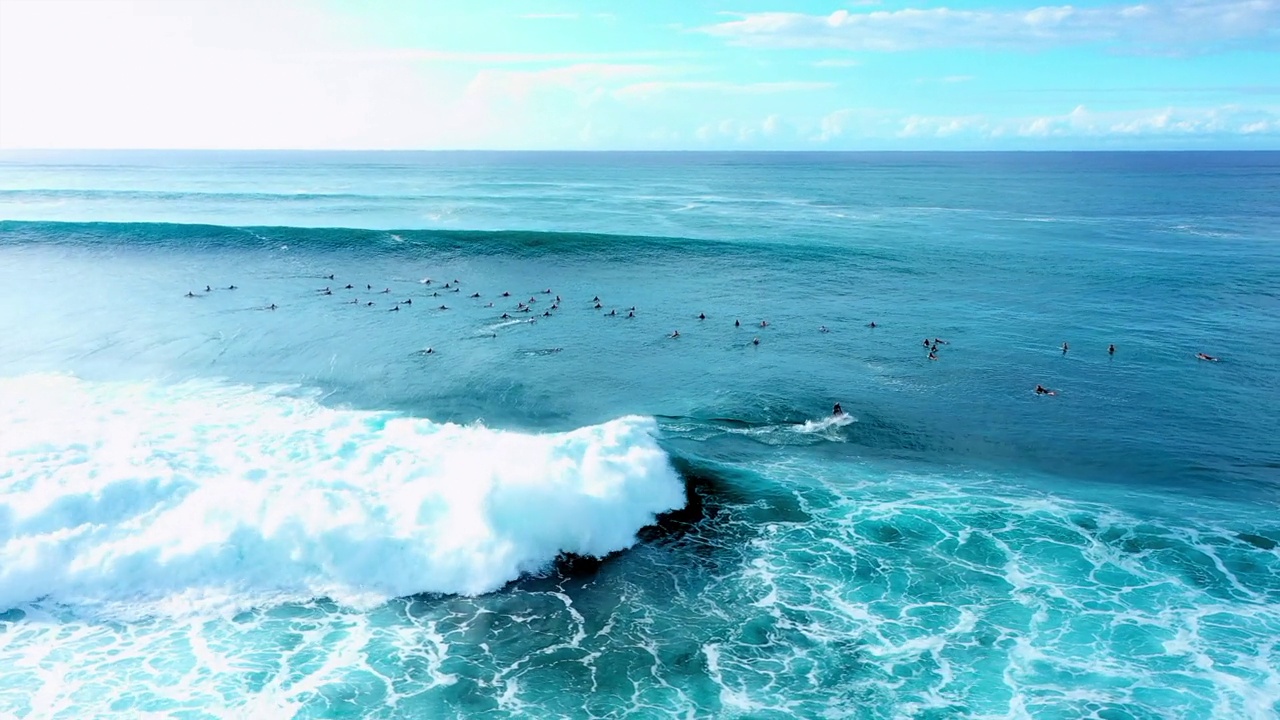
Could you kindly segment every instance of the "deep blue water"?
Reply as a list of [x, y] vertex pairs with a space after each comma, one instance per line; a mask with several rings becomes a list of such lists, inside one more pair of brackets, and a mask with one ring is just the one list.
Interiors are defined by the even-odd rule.
[[[0, 155], [0, 494], [0, 714], [70, 717], [176, 711], [191, 716], [573, 716], [1269, 718], [1280, 712], [1280, 418], [1280, 359], [1280, 153], [847, 154], [25, 153]], [[931, 361], [921, 339], [943, 339]]]

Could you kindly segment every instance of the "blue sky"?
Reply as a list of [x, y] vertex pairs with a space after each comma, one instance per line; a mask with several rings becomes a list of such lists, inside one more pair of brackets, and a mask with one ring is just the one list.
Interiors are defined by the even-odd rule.
[[278, 0], [0, 0], [0, 148], [61, 148], [834, 149], [1280, 148], [1280, 0], [1194, 0], [1098, 2], [1062, 5], [1016, 0], [862, 0], [831, 2], [774, 0], [596, 1]]

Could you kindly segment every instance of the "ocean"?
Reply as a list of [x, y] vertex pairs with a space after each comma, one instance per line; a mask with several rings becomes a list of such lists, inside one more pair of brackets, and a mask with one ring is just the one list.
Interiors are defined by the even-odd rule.
[[7, 152], [0, 163], [0, 717], [347, 718], [451, 717], [1034, 718], [1276, 718], [1280, 699], [1280, 153], [505, 153]]

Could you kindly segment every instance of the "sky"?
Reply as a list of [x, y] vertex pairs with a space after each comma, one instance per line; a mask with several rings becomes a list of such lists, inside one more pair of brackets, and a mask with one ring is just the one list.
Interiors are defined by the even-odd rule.
[[1280, 149], [1280, 0], [1086, 0], [1078, 4], [1039, 4], [1037, 0], [627, 0], [0, 0], [0, 148], [823, 150], [1122, 149]]

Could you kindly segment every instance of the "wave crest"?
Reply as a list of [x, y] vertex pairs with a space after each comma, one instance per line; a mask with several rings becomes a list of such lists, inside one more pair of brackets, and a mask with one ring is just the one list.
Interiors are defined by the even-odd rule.
[[106, 612], [173, 613], [328, 597], [357, 607], [417, 593], [481, 594], [548, 565], [561, 553], [601, 557], [634, 544], [637, 530], [685, 502], [683, 485], [656, 440], [656, 423], [650, 418], [626, 417], [565, 433], [537, 435], [445, 424], [388, 413], [333, 409], [283, 392], [209, 383], [175, 385], [92, 383], [70, 377], [42, 375], [0, 380], [0, 455], [7, 466], [0, 479], [0, 610], [41, 599]]

